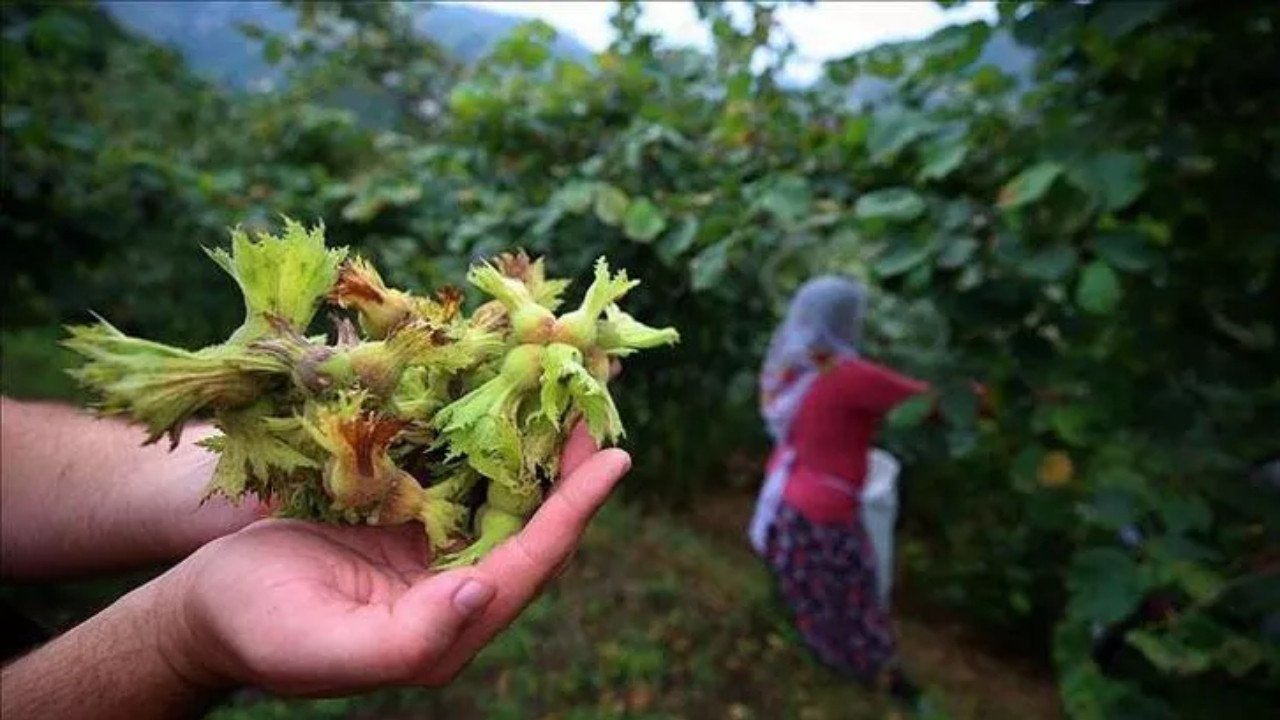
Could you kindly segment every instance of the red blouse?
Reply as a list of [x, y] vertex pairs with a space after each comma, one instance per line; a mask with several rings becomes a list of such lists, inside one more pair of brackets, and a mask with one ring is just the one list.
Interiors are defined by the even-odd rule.
[[855, 511], [867, 468], [868, 454], [880, 422], [892, 408], [914, 395], [928, 390], [926, 384], [898, 374], [887, 368], [862, 359], [843, 361], [814, 380], [791, 426], [787, 443], [795, 450], [795, 460], [783, 494], [784, 501], [814, 523], [845, 522]]

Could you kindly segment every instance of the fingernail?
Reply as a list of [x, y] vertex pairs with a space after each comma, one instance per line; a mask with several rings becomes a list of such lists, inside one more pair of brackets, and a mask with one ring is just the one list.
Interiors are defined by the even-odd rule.
[[469, 615], [477, 612], [488, 604], [494, 597], [495, 591], [492, 586], [473, 579], [467, 579], [455, 593], [453, 597], [453, 602], [457, 610], [464, 615]]

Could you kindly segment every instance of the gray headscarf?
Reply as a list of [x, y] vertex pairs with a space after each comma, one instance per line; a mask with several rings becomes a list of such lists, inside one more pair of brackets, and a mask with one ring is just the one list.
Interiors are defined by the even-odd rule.
[[794, 295], [784, 320], [774, 332], [763, 368], [760, 383], [762, 413], [774, 442], [783, 442], [805, 395], [820, 371], [816, 357], [826, 354], [836, 360], [857, 356], [865, 305], [865, 289], [858, 281], [840, 276], [822, 276], [807, 281]]

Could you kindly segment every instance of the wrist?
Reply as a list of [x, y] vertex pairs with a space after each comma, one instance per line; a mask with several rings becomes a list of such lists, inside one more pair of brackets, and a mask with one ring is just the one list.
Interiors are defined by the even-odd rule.
[[198, 558], [194, 556], [135, 592], [139, 594], [135, 610], [138, 614], [140, 637], [147, 637], [156, 658], [160, 659], [175, 683], [181, 685], [194, 695], [212, 697], [234, 686], [233, 678], [220, 670], [221, 663], [215, 662], [216, 652], [214, 644], [205, 640], [190, 597], [191, 579], [191, 564]]
[[201, 673], [193, 645], [177, 641], [182, 634], [174, 632], [172, 607], [166, 593], [167, 575], [133, 591], [69, 631], [4, 668], [0, 715], [14, 720], [43, 717], [78, 718], [188, 718], [210, 708], [220, 696], [221, 687]]

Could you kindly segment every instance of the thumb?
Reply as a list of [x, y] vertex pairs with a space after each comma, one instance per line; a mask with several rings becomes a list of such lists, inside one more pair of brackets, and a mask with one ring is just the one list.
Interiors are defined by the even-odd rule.
[[411, 645], [411, 654], [423, 658], [419, 670], [433, 662], [449, 649], [470, 621], [480, 616], [496, 595], [496, 588], [490, 582], [465, 571], [456, 571], [433, 575], [420, 580], [397, 601], [393, 611], [400, 621], [402, 629], [398, 636]]

